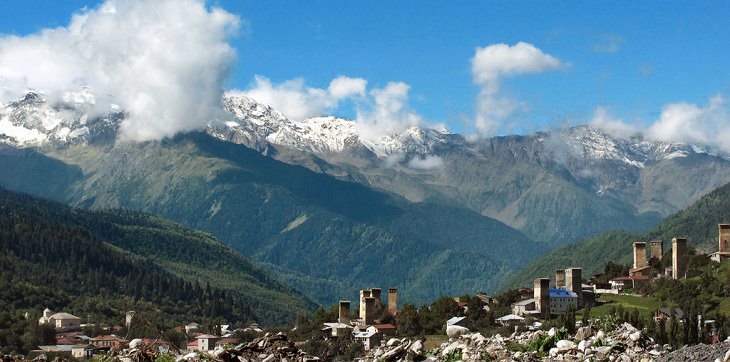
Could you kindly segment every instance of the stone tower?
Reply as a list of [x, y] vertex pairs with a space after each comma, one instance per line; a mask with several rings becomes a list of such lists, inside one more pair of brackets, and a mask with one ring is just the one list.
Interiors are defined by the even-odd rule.
[[381, 290], [381, 288], [371, 288], [371, 295], [375, 300], [375, 308], [378, 310], [382, 310]]
[[719, 245], [718, 252], [730, 252], [730, 224], [718, 224], [719, 232], [719, 237], [718, 239]]
[[581, 308], [583, 304], [582, 285], [582, 268], [566, 268], [565, 271], [565, 281], [566, 289], [567, 289], [577, 294], [577, 307]]
[[135, 311], [128, 311], [127, 313], [126, 311], [125, 322], [125, 326], [128, 330], [129, 329], [132, 323], [135, 313]]
[[361, 317], [366, 325], [371, 325], [374, 323], [375, 317], [376, 299], [373, 297], [366, 297], [365, 300], [365, 311], [364, 316], [361, 316]]
[[565, 287], [565, 270], [563, 269], [557, 269], [555, 272], [555, 284], [556, 288], [561, 288]]
[[686, 238], [672, 238], [672, 275], [673, 279], [679, 279], [685, 277], [686, 273], [687, 265], [687, 250], [686, 246], [687, 240]]
[[663, 241], [661, 240], [655, 240], [650, 242], [651, 259], [652, 258], [656, 258], [657, 260], [661, 260], [663, 256], [664, 251], [663, 246]]
[[549, 288], [550, 282], [549, 278], [538, 278], [534, 280], [534, 294], [535, 304], [536, 310], [540, 313], [540, 317], [544, 319], [550, 319], [550, 311]]
[[350, 324], [350, 301], [339, 301], [339, 312], [338, 321], [339, 323]]
[[633, 242], [633, 254], [634, 262], [633, 267], [634, 269], [639, 268], [643, 268], [641, 267], [647, 266], [646, 249], [646, 242]]
[[398, 289], [396, 288], [389, 288], [388, 293], [388, 311], [391, 316], [395, 316], [397, 313], [397, 297]]
[[369, 289], [363, 289], [365, 290], [360, 290], [359, 307], [359, 318], [363, 321], [365, 320], [366, 314], [366, 298], [372, 297], [371, 290]]

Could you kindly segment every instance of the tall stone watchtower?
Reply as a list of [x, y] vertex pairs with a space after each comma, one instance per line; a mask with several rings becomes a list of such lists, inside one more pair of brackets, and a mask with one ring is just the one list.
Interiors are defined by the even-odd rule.
[[549, 292], [550, 278], [538, 278], [534, 280], [534, 288], [533, 288], [535, 303], [536, 310], [540, 313], [540, 317], [544, 319], [550, 319], [550, 307]]
[[664, 251], [663, 246], [663, 240], [655, 240], [650, 242], [651, 259], [652, 258], [656, 258], [657, 260], [661, 260], [663, 256]]
[[647, 266], [646, 249], [646, 242], [633, 242], [633, 254], [634, 262], [633, 269], [640, 268]]
[[388, 311], [391, 316], [395, 316], [397, 313], [397, 297], [398, 289], [396, 288], [389, 288], [388, 293], [388, 306], [387, 304]]
[[563, 269], [556, 269], [555, 274], [555, 284], [556, 288], [561, 288], [565, 287], [565, 270]]
[[566, 289], [567, 289], [577, 294], [577, 307], [582, 307], [583, 303], [582, 282], [582, 268], [577, 268], [572, 267], [565, 269], [565, 279]]
[[350, 308], [351, 302], [349, 301], [339, 301], [339, 311], [338, 322], [341, 323], [346, 324], [350, 324]]
[[672, 238], [672, 275], [673, 279], [679, 279], [685, 277], [687, 269], [687, 247], [686, 249], [687, 239], [685, 238]]
[[719, 241], [719, 245], [718, 252], [730, 252], [730, 224], [718, 224], [719, 234], [718, 243]]

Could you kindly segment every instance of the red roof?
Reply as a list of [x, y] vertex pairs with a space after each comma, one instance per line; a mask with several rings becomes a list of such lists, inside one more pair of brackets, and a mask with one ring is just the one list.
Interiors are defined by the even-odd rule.
[[193, 341], [189, 343], [188, 342], [188, 346], [196, 346], [198, 345], [198, 341], [196, 340], [194, 341]]
[[241, 341], [237, 338], [222, 338], [216, 342], [216, 345], [237, 344]]
[[62, 337], [64, 338], [60, 338], [56, 339], [56, 344], [59, 345], [75, 345], [76, 343], [75, 341], [70, 339], [71, 338]]
[[95, 341], [108, 340], [116, 341], [120, 339], [116, 337], [109, 335], [102, 335], [91, 338], [91, 339]]
[[376, 325], [372, 325], [377, 329], [396, 329], [396, 326], [395, 326], [391, 324], [374, 324]]
[[197, 339], [218, 339], [219, 337], [211, 335], [204, 334], [194, 337]]

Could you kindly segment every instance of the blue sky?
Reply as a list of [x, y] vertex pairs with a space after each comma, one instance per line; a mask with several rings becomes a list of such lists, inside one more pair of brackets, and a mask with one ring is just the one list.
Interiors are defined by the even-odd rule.
[[[612, 116], [641, 128], [648, 127], [660, 117], [664, 106], [685, 101], [703, 107], [712, 96], [730, 94], [730, 29], [727, 25], [730, 2], [664, 1], [571, 2], [459, 1], [453, 2], [395, 1], [247, 1], [215, 0], [207, 2], [240, 16], [246, 23], [238, 35], [228, 41], [238, 51], [234, 72], [224, 85], [229, 88], [245, 89], [251, 85], [255, 75], [263, 75], [276, 84], [300, 76], [309, 87], [326, 88], [331, 80], [340, 75], [367, 79], [369, 88], [385, 87], [390, 80], [410, 84], [410, 107], [430, 123], [445, 123], [452, 130], [471, 133], [479, 87], [473, 83], [470, 61], [477, 48], [502, 43], [512, 45], [523, 41], [560, 60], [561, 69], [502, 78], [499, 95], [525, 105], [524, 110], [511, 113], [499, 133], [524, 133], [555, 126], [588, 122], [598, 107], [605, 107]], [[101, 2], [75, 0], [53, 1], [25, 0], [5, 3], [0, 18], [0, 34], [26, 35], [47, 28], [67, 25], [72, 12], [85, 6], [94, 8]], [[344, 101], [330, 112], [347, 117], [356, 117], [352, 102]]]

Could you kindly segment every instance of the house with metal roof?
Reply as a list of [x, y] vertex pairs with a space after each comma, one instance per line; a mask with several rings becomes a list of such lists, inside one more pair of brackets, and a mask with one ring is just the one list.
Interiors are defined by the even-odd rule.
[[578, 295], [574, 292], [566, 289], [554, 288], [550, 288], [549, 293], [550, 309], [551, 313], [562, 313], [568, 310], [569, 306], [573, 305], [572, 306], [577, 309]]

